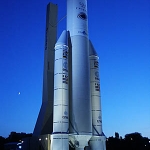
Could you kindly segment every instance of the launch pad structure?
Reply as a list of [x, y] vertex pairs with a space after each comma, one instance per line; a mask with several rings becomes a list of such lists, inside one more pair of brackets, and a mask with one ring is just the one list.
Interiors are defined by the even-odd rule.
[[42, 104], [33, 133], [33, 137], [24, 139], [22, 146], [22, 150], [67, 150], [71, 149], [80, 150], [106, 150], [106, 138], [102, 130], [101, 102], [100, 95], [99, 61], [98, 60], [99, 58], [88, 36], [88, 23], [87, 4], [87, 0], [67, 0], [67, 26], [56, 42], [57, 36], [57, 23], [58, 5], [50, 3], [47, 5], [46, 22], [45, 42], [44, 57], [43, 86]]

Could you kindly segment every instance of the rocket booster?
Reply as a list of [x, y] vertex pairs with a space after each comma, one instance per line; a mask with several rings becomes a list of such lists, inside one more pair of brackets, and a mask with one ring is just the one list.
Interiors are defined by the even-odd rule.
[[63, 133], [67, 133], [68, 131], [68, 114], [68, 92], [68, 54], [67, 35], [67, 31], [63, 31], [60, 37], [55, 45], [55, 61], [54, 80], [54, 107], [53, 126], [53, 133], [59, 133], [57, 132]]
[[67, 31], [63, 31], [60, 37], [55, 45], [55, 60], [54, 79], [54, 96], [53, 115], [53, 131], [52, 136], [51, 134], [52, 140], [51, 149], [54, 150], [66, 150], [69, 148], [68, 141], [69, 120], [69, 115], [68, 104], [69, 106], [68, 99], [68, 37], [68, 33]]
[[100, 86], [99, 69], [99, 58], [90, 40], [89, 45], [89, 50], [90, 56], [89, 54], [90, 64], [90, 77], [91, 93], [92, 117], [92, 129], [93, 133], [92, 137], [89, 142], [90, 146], [92, 150], [98, 150], [98, 149], [102, 150], [106, 150], [106, 143], [105, 145], [106, 138], [102, 131], [102, 120], [101, 107]]

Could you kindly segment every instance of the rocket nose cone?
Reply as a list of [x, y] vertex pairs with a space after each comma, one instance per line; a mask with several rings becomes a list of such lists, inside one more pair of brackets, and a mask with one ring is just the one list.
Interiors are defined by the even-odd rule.
[[56, 45], [60, 44], [67, 45], [68, 45], [68, 32], [65, 30], [64, 30], [57, 41]]
[[93, 55], [97, 56], [97, 53], [91, 41], [89, 39], [89, 56]]

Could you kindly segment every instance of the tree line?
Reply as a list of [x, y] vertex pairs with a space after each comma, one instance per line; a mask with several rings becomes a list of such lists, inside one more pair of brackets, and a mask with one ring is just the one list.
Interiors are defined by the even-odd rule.
[[0, 137], [0, 150], [4, 150], [4, 144], [16, 142], [21, 142], [22, 139], [27, 137], [31, 137], [32, 135], [32, 133], [27, 134], [22, 132], [21, 133], [11, 132], [9, 136], [6, 138], [5, 138], [1, 136]]
[[126, 134], [124, 138], [120, 137], [119, 134], [120, 133], [115, 132], [115, 137], [111, 137], [107, 138], [106, 143], [106, 150], [150, 150], [150, 139], [149, 139], [146, 137], [142, 137], [142, 135], [141, 134], [137, 132], [128, 134]]

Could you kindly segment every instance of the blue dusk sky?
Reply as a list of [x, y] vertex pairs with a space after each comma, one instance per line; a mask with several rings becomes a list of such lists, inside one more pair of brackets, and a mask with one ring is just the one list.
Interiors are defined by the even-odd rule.
[[[100, 68], [101, 98], [103, 126], [103, 130], [107, 137], [112, 136], [117, 132], [122, 136], [128, 133], [139, 132], [144, 136], [150, 138], [150, 0], [88, 0], [89, 32], [89, 36], [99, 56]], [[45, 0], [4, 0], [0, 2], [0, 135], [6, 137], [7, 137], [11, 131], [32, 133], [36, 122], [41, 105], [42, 99], [43, 66], [44, 58], [45, 27], [46, 17], [46, 6], [51, 1]], [[59, 10], [58, 20], [59, 20], [66, 15], [66, 0], [52, 0], [51, 2], [58, 4]], [[66, 29], [66, 18], [58, 24], [58, 36], [61, 34], [62, 30]]]

